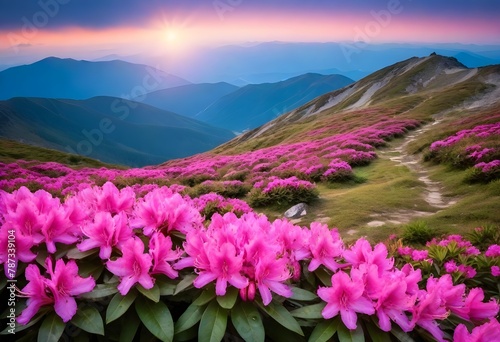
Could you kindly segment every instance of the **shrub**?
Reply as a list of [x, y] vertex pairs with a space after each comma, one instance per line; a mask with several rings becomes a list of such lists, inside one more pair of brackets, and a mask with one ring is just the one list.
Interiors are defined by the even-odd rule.
[[469, 183], [487, 183], [496, 179], [500, 179], [500, 160], [494, 160], [488, 163], [482, 162], [477, 164], [473, 167], [469, 169], [465, 177], [465, 181]]
[[484, 225], [486, 226], [476, 228], [467, 235], [467, 237], [472, 244], [484, 250], [491, 244], [500, 244], [500, 227], [492, 225]]
[[260, 182], [254, 184], [255, 188], [249, 193], [249, 205], [256, 207], [267, 205], [275, 205], [282, 206], [291, 205], [304, 202], [305, 203], [309, 203], [318, 197], [318, 194], [314, 184], [294, 177], [283, 179], [275, 177], [272, 177], [268, 183]]
[[422, 245], [429, 241], [437, 235], [436, 232], [431, 229], [425, 221], [416, 221], [406, 225], [404, 228], [403, 239], [404, 242], [410, 244], [418, 244]]
[[195, 197], [206, 194], [211, 193], [216, 193], [225, 197], [240, 198], [246, 195], [250, 191], [250, 186], [238, 180], [216, 181], [207, 180], [191, 189], [189, 193], [190, 196]]

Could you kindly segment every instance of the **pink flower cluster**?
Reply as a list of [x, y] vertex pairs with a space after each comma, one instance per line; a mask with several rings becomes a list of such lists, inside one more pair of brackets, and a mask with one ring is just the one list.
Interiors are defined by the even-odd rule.
[[[37, 252], [57, 253], [56, 244], [74, 246], [81, 251], [98, 253], [99, 257], [86, 262], [101, 262], [107, 271], [119, 278], [118, 291], [125, 296], [136, 283], [149, 290], [155, 285], [157, 274], [174, 279], [179, 277], [178, 269], [192, 268], [197, 273], [192, 285], [200, 289], [214, 282], [217, 296], [225, 295], [229, 285], [239, 289], [241, 299], [248, 301], [260, 299], [265, 306], [272, 301], [274, 294], [284, 297], [292, 296], [291, 285], [301, 279], [304, 267], [314, 273], [321, 267], [331, 272], [331, 286], [317, 288], [317, 293], [326, 304], [322, 314], [326, 320], [339, 314], [346, 327], [353, 330], [357, 325], [358, 314], [376, 315], [381, 329], [389, 331], [393, 322], [407, 332], [418, 326], [427, 330], [438, 340], [443, 341], [443, 334], [437, 324], [452, 312], [462, 318], [474, 322], [494, 318], [499, 308], [495, 299], [485, 303], [483, 290], [477, 287], [467, 291], [464, 285], [453, 285], [450, 275], [428, 279], [425, 290], [418, 287], [422, 279], [421, 270], [415, 270], [408, 264], [400, 268], [394, 267], [394, 260], [388, 257], [387, 247], [381, 243], [373, 247], [364, 237], [356, 241], [354, 245], [346, 247], [337, 230], [316, 222], [311, 224], [310, 228], [297, 226], [286, 220], [269, 221], [267, 217], [250, 212], [239, 217], [233, 213], [214, 214], [206, 227], [194, 201], [165, 187], [155, 189], [139, 199], [131, 188], [117, 189], [111, 182], [101, 187], [88, 188], [68, 197], [62, 202], [42, 190], [32, 193], [25, 188], [10, 193], [0, 192], [0, 237], [8, 236], [6, 229], [15, 230], [19, 261], [28, 264], [25, 274], [29, 284], [21, 291], [28, 299], [26, 308], [20, 316], [20, 323], [27, 324], [40, 308], [53, 305], [56, 312], [66, 322], [72, 318], [76, 309], [75, 297], [92, 290], [96, 284], [93, 278], [79, 278], [75, 261], [59, 259], [52, 272], [52, 255], [47, 259], [46, 268], [50, 278], [45, 278], [34, 263]], [[183, 245], [175, 246], [170, 236], [175, 233], [176, 238], [185, 236]], [[467, 246], [460, 238], [454, 236], [441, 243], [457, 242]], [[422, 251], [412, 251], [413, 258], [420, 259], [426, 256]], [[1, 248], [0, 260], [6, 264], [6, 248]], [[497, 250], [493, 247], [489, 253], [496, 255]]]
[[432, 151], [439, 150], [439, 149], [453, 145], [468, 137], [486, 138], [495, 135], [500, 135], [500, 122], [496, 122], [498, 123], [490, 124], [480, 125], [473, 128], [469, 129], [462, 130], [451, 136], [443, 140], [436, 141], [431, 144], [430, 149]]
[[[310, 190], [315, 188], [314, 184], [310, 182], [298, 179], [298, 178], [294, 176], [284, 179], [276, 177], [271, 177], [263, 189], [263, 193], [269, 193], [274, 191], [279, 188], [284, 188], [297, 189], [301, 188]], [[256, 187], [260, 187], [257, 184]]]
[[[469, 181], [488, 181], [500, 177], [500, 146], [497, 139], [500, 135], [500, 122], [491, 124], [479, 125], [472, 128], [459, 131], [456, 134], [445, 139], [433, 142], [430, 147], [430, 151], [437, 156], [442, 155], [446, 159], [451, 160], [455, 164], [462, 164], [467, 166], [474, 165], [474, 172], [469, 177]], [[463, 146], [467, 144], [471, 145]]]
[[206, 211], [210, 209], [216, 212], [220, 213], [224, 213], [231, 212], [239, 216], [253, 211], [252, 209], [245, 201], [237, 199], [227, 198], [215, 193], [210, 193], [208, 194], [202, 195], [192, 200], [193, 205], [200, 213], [204, 213], [204, 215], [207, 215]]
[[181, 269], [188, 267], [194, 267], [198, 276], [193, 283], [195, 287], [201, 288], [211, 282], [216, 280], [216, 295], [223, 296], [229, 283], [240, 290], [241, 297], [245, 300], [254, 300], [257, 289], [260, 294], [264, 305], [268, 305], [272, 299], [271, 291], [288, 298], [293, 294], [286, 282], [294, 275], [290, 270], [296, 270], [300, 273], [298, 262], [308, 256], [304, 230], [285, 221], [278, 220], [271, 224], [265, 216], [258, 216], [252, 213], [244, 214], [240, 219], [232, 213], [228, 213], [223, 216], [215, 213], [207, 230], [193, 230], [187, 234], [184, 249], [188, 256], [177, 263], [174, 267]]
[[[352, 247], [343, 251], [341, 255], [345, 264], [339, 264], [341, 269], [333, 274], [331, 281], [332, 286], [318, 289], [318, 296], [328, 303], [323, 311], [324, 319], [332, 318], [340, 313], [343, 323], [350, 329], [356, 329], [357, 315], [359, 313], [377, 316], [380, 328], [385, 331], [391, 331], [391, 321], [400, 326], [403, 331], [411, 331], [417, 325], [427, 330], [439, 341], [444, 341], [444, 336], [438, 325], [438, 321], [445, 319], [451, 312], [466, 320], [478, 321], [495, 317], [499, 308], [497, 301], [483, 302], [484, 297], [483, 290], [479, 288], [473, 288], [467, 294], [465, 285], [454, 285], [449, 274], [436, 278], [429, 278], [425, 290], [419, 288], [418, 283], [422, 281], [421, 271], [413, 269], [411, 265], [407, 264], [400, 269], [394, 267], [394, 260], [388, 257], [387, 247], [383, 244], [379, 244], [372, 248], [368, 241], [361, 238]], [[345, 271], [350, 266], [350, 273]]]

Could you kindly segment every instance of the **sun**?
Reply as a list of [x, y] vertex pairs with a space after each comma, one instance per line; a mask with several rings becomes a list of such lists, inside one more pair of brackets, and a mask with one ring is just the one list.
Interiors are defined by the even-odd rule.
[[166, 40], [171, 43], [176, 41], [177, 39], [178, 41], [178, 33], [176, 31], [169, 29], [166, 33]]

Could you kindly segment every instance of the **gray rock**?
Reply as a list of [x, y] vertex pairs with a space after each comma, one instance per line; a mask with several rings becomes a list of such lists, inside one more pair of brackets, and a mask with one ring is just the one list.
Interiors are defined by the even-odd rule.
[[307, 204], [303, 203], [298, 203], [300, 204], [295, 205], [286, 211], [284, 214], [285, 217], [291, 219], [298, 218], [306, 215], [307, 214], [306, 209], [307, 211]]

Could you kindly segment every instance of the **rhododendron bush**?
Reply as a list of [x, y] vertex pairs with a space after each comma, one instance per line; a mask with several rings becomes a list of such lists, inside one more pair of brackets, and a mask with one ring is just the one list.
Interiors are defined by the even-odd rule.
[[[426, 156], [427, 159], [451, 164], [456, 167], [465, 168], [470, 168], [465, 180], [471, 182], [488, 182], [500, 178], [500, 122], [495, 123], [479, 125], [469, 129], [462, 130], [442, 140], [439, 140], [432, 143]], [[494, 118], [499, 118], [497, 114]]]
[[[480, 341], [499, 337], [498, 310], [498, 280], [500, 264], [500, 247], [494, 244], [482, 251], [461, 237], [453, 236], [431, 242], [422, 250], [402, 245], [400, 239], [372, 245], [363, 237], [348, 246], [336, 230], [315, 221], [308, 227], [300, 227], [284, 219], [269, 221], [267, 217], [254, 212], [240, 200], [228, 199], [212, 193], [194, 199], [182, 194], [183, 187], [118, 188], [110, 181], [100, 186], [87, 186], [60, 199], [43, 190], [31, 191], [24, 187], [11, 192], [0, 191], [0, 262], [4, 268], [0, 284], [4, 298], [9, 296], [9, 286], [16, 281], [16, 338], [55, 340], [60, 338], [89, 340], [99, 334], [107, 340], [129, 341], [153, 336], [164, 341], [242, 339], [246, 341], [293, 340], [327, 341], [332, 338], [342, 341], [362, 340], [385, 341], [437, 340]], [[263, 183], [260, 188], [264, 194], [291, 183], [297, 186], [311, 187], [305, 180], [276, 178]]]

